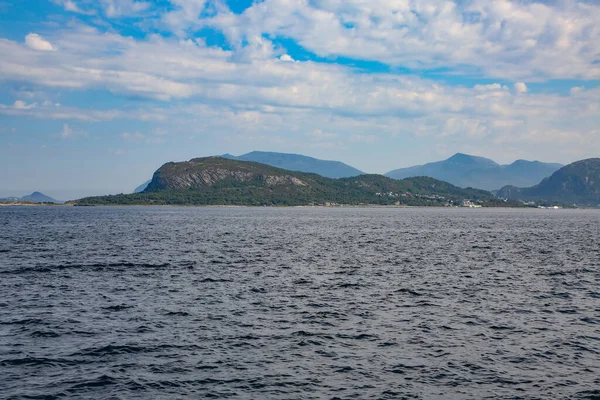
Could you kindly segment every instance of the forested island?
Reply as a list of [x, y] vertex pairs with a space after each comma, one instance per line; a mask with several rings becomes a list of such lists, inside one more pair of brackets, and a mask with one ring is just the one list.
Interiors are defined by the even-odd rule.
[[398, 180], [375, 174], [365, 174], [347, 178], [332, 179], [315, 174], [286, 170], [254, 162], [241, 161], [220, 157], [205, 157], [183, 162], [171, 162], [164, 165], [155, 172], [151, 181], [143, 192], [139, 193], [89, 197], [74, 201], [72, 204], [83, 206], [96, 205], [235, 205], [258, 206], [360, 205], [449, 206], [516, 207], [523, 206], [521, 202], [502, 199], [487, 191], [469, 188], [465, 189], [428, 177], [417, 177]]

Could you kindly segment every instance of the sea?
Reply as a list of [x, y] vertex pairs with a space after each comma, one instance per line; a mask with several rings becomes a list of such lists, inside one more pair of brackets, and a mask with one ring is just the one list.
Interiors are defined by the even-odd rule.
[[389, 208], [99, 207], [14, 207], [0, 207], [0, 399], [171, 399], [182, 398], [251, 399], [600, 399], [600, 210]]

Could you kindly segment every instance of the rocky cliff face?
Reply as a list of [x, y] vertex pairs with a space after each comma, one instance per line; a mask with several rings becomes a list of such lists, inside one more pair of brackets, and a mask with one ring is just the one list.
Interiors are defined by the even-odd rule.
[[255, 186], [272, 187], [283, 185], [302, 186], [309, 186], [308, 183], [282, 170], [255, 163], [242, 162], [216, 157], [193, 159], [187, 162], [173, 163], [167, 163], [157, 170], [145, 191], [164, 190], [177, 190], [193, 188], [198, 189], [210, 187], [224, 183], [229, 185], [242, 184], [254, 184]]

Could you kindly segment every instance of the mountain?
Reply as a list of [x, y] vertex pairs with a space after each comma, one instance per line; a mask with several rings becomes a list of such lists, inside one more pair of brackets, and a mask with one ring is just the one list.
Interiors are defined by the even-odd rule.
[[186, 162], [172, 162], [165, 164], [156, 171], [148, 187], [141, 193], [103, 196], [86, 198], [75, 201], [76, 205], [133, 204], [212, 205], [308, 205], [332, 203], [343, 204], [379, 204], [383, 205], [398, 204], [431, 206], [456, 205], [468, 200], [491, 206], [510, 204], [499, 199], [489, 192], [476, 189], [461, 189], [450, 184], [426, 177], [395, 180], [379, 175], [361, 175], [347, 178], [333, 179], [314, 174], [286, 170], [259, 163], [234, 160], [221, 157], [195, 158]]
[[363, 172], [339, 161], [332, 161], [322, 160], [302, 155], [272, 152], [255, 151], [239, 156], [234, 156], [230, 154], [225, 154], [220, 157], [241, 161], [249, 161], [256, 162], [288, 170], [311, 173], [315, 173], [325, 177], [334, 178], [339, 178], [355, 176], [364, 174]]
[[143, 192], [151, 181], [152, 180], [148, 180], [134, 189], [133, 193], [138, 193]]
[[19, 202], [42, 203], [60, 203], [60, 202], [42, 193], [36, 191], [29, 195], [21, 197], [12, 197], [0, 199], [0, 202]]
[[585, 206], [600, 206], [600, 158], [593, 158], [575, 162], [564, 167], [555, 172], [548, 178], [544, 179], [538, 184], [532, 187], [526, 188], [520, 188], [513, 186], [505, 186], [496, 193], [499, 197], [523, 200], [526, 201], [543, 201], [569, 203]]
[[530, 186], [549, 176], [563, 166], [561, 164], [545, 163], [534, 161], [518, 160], [509, 165], [501, 165], [489, 159], [465, 154], [459, 153], [445, 160], [391, 171], [384, 175], [394, 179], [401, 179], [414, 176], [429, 176], [462, 187], [471, 187], [489, 190], [493, 190], [507, 185], [522, 186]]

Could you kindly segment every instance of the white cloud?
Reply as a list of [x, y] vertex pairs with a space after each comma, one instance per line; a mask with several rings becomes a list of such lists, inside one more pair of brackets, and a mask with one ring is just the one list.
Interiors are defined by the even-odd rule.
[[198, 26], [200, 18], [210, 9], [210, 2], [206, 0], [169, 0], [174, 9], [168, 12], [162, 16], [163, 23], [173, 31], [183, 36], [189, 28], [194, 26]]
[[[149, 2], [132, 0], [113, 0], [79, 1], [73, 0], [50, 0], [53, 2], [63, 7], [67, 11], [85, 15], [90, 15], [103, 14], [110, 18], [115, 18], [129, 16], [135, 16], [149, 9], [151, 5]], [[86, 7], [86, 10], [79, 5], [83, 3]]]
[[54, 51], [55, 49], [51, 43], [44, 39], [38, 34], [34, 33], [29, 33], [25, 38], [25, 43], [29, 48], [40, 51]]
[[[204, 42], [148, 35], [145, 39], [136, 39], [79, 25], [53, 32], [51, 38], [61, 52], [38, 52], [14, 41], [0, 39], [0, 66], [0, 80], [21, 82], [28, 87], [65, 91], [106, 90], [115, 94], [161, 100], [123, 109], [90, 109], [69, 106], [68, 96], [60, 99], [64, 106], [57, 107], [36, 97], [37, 107], [8, 105], [0, 107], [0, 114], [67, 121], [95, 122], [134, 119], [145, 121], [168, 122], [168, 131], [216, 135], [237, 142], [250, 143], [253, 139], [290, 149], [307, 145], [313, 147], [357, 146], [374, 141], [382, 143], [396, 137], [427, 137], [461, 150], [469, 146], [489, 149], [490, 141], [507, 144], [504, 151], [550, 151], [539, 132], [557, 130], [553, 135], [571, 135], [578, 140], [564, 145], [566, 151], [587, 155], [593, 146], [582, 144], [580, 138], [600, 142], [593, 128], [599, 125], [600, 89], [576, 90], [570, 96], [535, 92], [522, 96], [517, 84], [513, 87], [498, 83], [463, 86], [450, 85], [412, 75], [362, 74], [353, 69], [333, 63], [305, 62], [281, 62], [283, 50], [264, 36], [252, 36], [247, 45], [238, 44], [231, 50], [209, 47]], [[149, 128], [137, 141], [149, 143], [162, 139]], [[135, 132], [130, 132], [132, 136], [123, 140], [136, 140]], [[521, 138], [526, 147], [517, 149]]]
[[283, 37], [297, 41], [302, 47], [323, 57], [339, 56], [379, 61], [391, 65], [418, 69], [452, 68], [468, 73], [474, 68], [480, 70], [488, 77], [536, 80], [551, 78], [571, 78], [600, 79], [600, 66], [597, 62], [600, 48], [600, 30], [596, 28], [600, 17], [600, 5], [591, 2], [575, 1], [549, 2], [498, 0], [453, 1], [441, 0], [392, 1], [388, 0], [321, 0], [307, 1], [265, 0], [254, 4], [240, 15], [219, 9], [213, 18], [201, 18], [199, 13], [187, 21], [187, 25], [204, 26], [209, 25], [221, 30], [235, 45], [248, 37], [264, 35]]
[[61, 6], [67, 11], [86, 15], [93, 15], [95, 11], [91, 10], [85, 10], [81, 9], [75, 1], [76, 0], [52, 0], [52, 2]]
[[64, 139], [73, 139], [80, 136], [88, 136], [87, 132], [72, 129], [68, 124], [64, 124], [59, 136]]
[[114, 17], [134, 15], [138, 14], [146, 10], [150, 7], [150, 3], [144, 1], [124, 0], [100, 0], [103, 5], [105, 14], [109, 17]]
[[514, 88], [517, 94], [518, 93], [525, 93], [529, 90], [528, 89], [525, 83], [521, 82], [518, 82], [514, 84]]
[[578, 86], [574, 87], [573, 86], [570, 90], [570, 93], [572, 96], [582, 92], [584, 91], [584, 87]]
[[19, 100], [18, 100], [14, 102], [13, 107], [14, 109], [21, 110], [26, 110], [31, 109], [36, 107], [36, 103], [28, 104], [23, 101]]
[[280, 60], [286, 62], [293, 62], [294, 60], [291, 56], [287, 54], [283, 54], [283, 55], [279, 57]]

